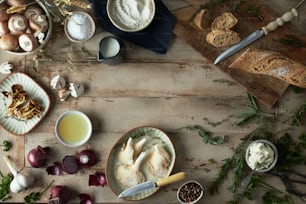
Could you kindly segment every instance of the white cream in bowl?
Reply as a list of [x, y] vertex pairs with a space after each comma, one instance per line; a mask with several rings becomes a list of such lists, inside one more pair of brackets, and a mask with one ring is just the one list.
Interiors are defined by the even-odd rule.
[[275, 165], [277, 161], [278, 156], [276, 147], [271, 143], [269, 141], [263, 140], [258, 140], [253, 142], [252, 142], [247, 149], [246, 156], [246, 161], [248, 165], [250, 168], [260, 172], [265, 172], [271, 170]]

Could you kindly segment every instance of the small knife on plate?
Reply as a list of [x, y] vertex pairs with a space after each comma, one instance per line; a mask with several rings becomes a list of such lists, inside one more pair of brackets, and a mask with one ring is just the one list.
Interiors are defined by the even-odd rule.
[[291, 21], [294, 17], [298, 16], [297, 10], [296, 10], [304, 1], [305, 0], [301, 0], [296, 6], [289, 11], [282, 15], [282, 16], [271, 22], [267, 25], [258, 30], [257, 30], [241, 41], [237, 44], [231, 47], [219, 55], [214, 62], [214, 64], [218, 64], [221, 61], [229, 57], [237, 52], [250, 44], [263, 36], [275, 30], [279, 27], [284, 25], [284, 23]]
[[131, 196], [141, 192], [147, 190], [155, 188], [164, 186], [181, 180], [185, 179], [186, 175], [186, 173], [184, 172], [180, 172], [159, 180], [155, 182], [151, 181], [147, 181], [143, 183], [139, 184], [136, 185], [125, 190], [118, 195], [119, 199], [120, 198]]

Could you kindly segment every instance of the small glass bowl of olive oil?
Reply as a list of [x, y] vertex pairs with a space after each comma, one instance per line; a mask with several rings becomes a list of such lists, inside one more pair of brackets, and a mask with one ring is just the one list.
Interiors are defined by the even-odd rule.
[[87, 115], [82, 112], [76, 110], [73, 110], [65, 112], [64, 113], [60, 115], [56, 122], [55, 129], [56, 136], [59, 141], [66, 146], [71, 147], [78, 147], [88, 142], [92, 134], [92, 124], [90, 120]]

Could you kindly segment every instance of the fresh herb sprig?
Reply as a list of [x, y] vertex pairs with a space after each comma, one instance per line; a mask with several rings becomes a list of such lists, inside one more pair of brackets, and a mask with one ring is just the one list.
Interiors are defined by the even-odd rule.
[[292, 118], [292, 120], [291, 125], [294, 126], [301, 126], [301, 123], [304, 118], [306, 111], [306, 103], [302, 105], [294, 114]]
[[3, 147], [3, 151], [9, 151], [12, 145], [9, 141], [5, 140], [4, 140], [2, 144], [3, 145], [0, 145], [1, 146]]
[[11, 183], [13, 179], [13, 175], [11, 174], [10, 173], [5, 176], [3, 175], [1, 171], [0, 172], [1, 181], [0, 188], [0, 200], [3, 201], [9, 200], [11, 198], [10, 191], [10, 183]]
[[195, 125], [193, 126], [189, 126], [181, 128], [179, 129], [186, 129], [192, 131], [198, 131], [199, 136], [200, 136], [205, 144], [209, 144], [207, 143], [214, 145], [219, 144], [223, 144], [228, 142], [228, 136], [224, 135], [221, 136], [217, 136], [213, 137], [213, 133], [207, 131], [199, 125]]
[[258, 106], [255, 99], [252, 95], [248, 93], [248, 98], [251, 104], [251, 106], [249, 106], [243, 111], [238, 115], [238, 118], [242, 118], [242, 120], [237, 123], [238, 126], [242, 126], [256, 119], [259, 119], [267, 121], [275, 120], [276, 118], [277, 117], [273, 114], [262, 111]]
[[36, 203], [47, 190], [53, 185], [54, 181], [53, 179], [48, 185], [46, 188], [41, 191], [37, 192], [32, 192], [25, 197], [24, 196], [24, 200], [25, 204], [36, 204]]
[[258, 18], [260, 21], [264, 20], [264, 18], [261, 13], [260, 8], [259, 6], [251, 5], [249, 5], [248, 8], [248, 10], [247, 10], [249, 14], [251, 14]]

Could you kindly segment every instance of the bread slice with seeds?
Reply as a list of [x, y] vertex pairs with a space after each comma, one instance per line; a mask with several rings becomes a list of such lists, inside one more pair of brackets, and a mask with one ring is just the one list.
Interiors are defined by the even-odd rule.
[[237, 43], [241, 40], [238, 33], [235, 32], [230, 30], [222, 31], [224, 30], [214, 30], [207, 34], [206, 39], [207, 42], [216, 47], [222, 47], [232, 45]]
[[216, 18], [214, 20], [211, 25], [211, 29], [214, 30], [228, 30], [235, 26], [238, 22], [238, 20], [233, 14], [229, 12], [226, 12]]

